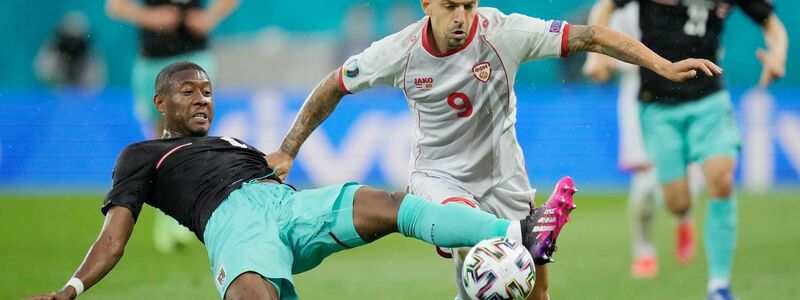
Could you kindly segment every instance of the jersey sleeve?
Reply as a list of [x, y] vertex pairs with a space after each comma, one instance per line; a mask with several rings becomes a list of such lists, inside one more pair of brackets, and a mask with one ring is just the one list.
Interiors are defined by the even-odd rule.
[[773, 12], [774, 9], [771, 0], [737, 0], [737, 4], [741, 7], [745, 14], [749, 16], [753, 21], [759, 24], [764, 23]]
[[411, 28], [407, 28], [402, 31], [386, 37], [373, 43], [366, 49], [362, 52], [347, 59], [345, 63], [339, 68], [339, 85], [342, 90], [348, 93], [354, 93], [365, 90], [380, 84], [398, 87], [402, 84], [401, 80], [405, 67], [406, 57], [408, 53], [408, 49], [412, 41]]
[[101, 212], [105, 215], [112, 206], [122, 206], [127, 208], [132, 212], [134, 219], [137, 219], [143, 205], [145, 197], [150, 194], [152, 183], [152, 167], [144, 157], [145, 153], [138, 146], [128, 146], [121, 153], [116, 162], [112, 175], [112, 188], [108, 193], [101, 208]]
[[559, 20], [552, 20], [548, 21], [519, 14], [512, 14], [507, 16], [501, 15], [500, 20], [501, 24], [499, 30], [493, 34], [495, 39], [500, 39], [511, 56], [519, 63], [539, 58], [560, 56], [565, 58], [568, 54], [567, 47], [567, 39], [570, 25], [567, 22]]

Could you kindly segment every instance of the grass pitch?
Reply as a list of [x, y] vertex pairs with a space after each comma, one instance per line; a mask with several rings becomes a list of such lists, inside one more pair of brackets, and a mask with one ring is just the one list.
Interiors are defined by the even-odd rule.
[[[575, 197], [579, 206], [560, 238], [556, 263], [550, 265], [550, 294], [553, 299], [701, 299], [705, 296], [706, 264], [701, 240], [695, 260], [686, 266], [676, 264], [673, 255], [672, 219], [661, 208], [655, 228], [661, 272], [655, 280], [634, 280], [629, 276], [630, 240], [623, 195], [590, 195], [582, 193]], [[99, 211], [103, 195], [30, 197], [6, 195], [0, 197], [0, 242], [0, 299], [17, 299], [25, 296], [59, 289], [71, 275], [98, 234], [103, 218]], [[393, 235], [361, 248], [335, 254], [314, 270], [296, 276], [298, 294], [304, 299], [454, 299], [453, 262], [437, 257], [431, 245]], [[740, 195], [740, 228], [733, 283], [737, 296], [746, 299], [800, 299], [800, 264], [797, 257], [800, 250], [800, 194]], [[198, 241], [180, 253], [167, 255], [156, 252], [152, 244], [152, 209], [147, 207], [141, 216], [121, 262], [105, 279], [82, 295], [80, 299], [218, 299], [204, 248]], [[693, 211], [700, 237], [706, 201], [699, 201]]]

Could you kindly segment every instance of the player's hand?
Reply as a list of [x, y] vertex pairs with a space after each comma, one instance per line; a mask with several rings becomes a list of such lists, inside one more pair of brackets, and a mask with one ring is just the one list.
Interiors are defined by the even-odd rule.
[[53, 292], [49, 294], [33, 296], [24, 298], [24, 300], [71, 300], [76, 298], [75, 290], [71, 287], [67, 287], [57, 292]]
[[275, 173], [281, 180], [285, 180], [285, 179], [293, 164], [294, 159], [291, 155], [279, 150], [268, 155], [264, 158], [268, 161], [267, 162], [268, 167], [272, 169]]
[[698, 72], [703, 72], [706, 76], [711, 77], [722, 74], [722, 69], [711, 61], [704, 59], [697, 59], [691, 58], [669, 64], [661, 70], [660, 75], [674, 82], [681, 82], [698, 76]]
[[610, 57], [594, 53], [587, 53], [587, 58], [583, 66], [582, 70], [583, 74], [593, 81], [600, 83], [607, 82], [609, 79], [614, 69], [613, 61]]
[[203, 11], [198, 9], [189, 9], [186, 13], [185, 24], [188, 30], [193, 34], [200, 37], [205, 36], [216, 27], [217, 23], [211, 16]]
[[762, 71], [759, 82], [759, 86], [765, 87], [771, 83], [785, 76], [785, 59], [783, 59], [778, 55], [763, 49], [759, 49], [755, 52], [757, 57], [760, 61], [762, 65]]
[[161, 5], [146, 9], [146, 17], [142, 18], [140, 25], [145, 28], [157, 32], [170, 32], [175, 31], [180, 23], [180, 13], [177, 7], [173, 5]]

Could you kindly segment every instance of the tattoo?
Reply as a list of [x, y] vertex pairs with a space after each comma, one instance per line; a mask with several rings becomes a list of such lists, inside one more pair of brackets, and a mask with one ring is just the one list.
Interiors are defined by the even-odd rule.
[[635, 45], [632, 43], [624, 41], [620, 41], [616, 47], [601, 47], [601, 53], [618, 59], [629, 63], [638, 65], [642, 57], [640, 52], [635, 49]]
[[338, 70], [335, 70], [315, 88], [306, 100], [294, 121], [291, 128], [284, 139], [279, 149], [292, 157], [296, 157], [300, 147], [308, 137], [333, 111], [345, 94], [340, 89], [338, 85]]
[[[641, 64], [642, 56], [633, 39], [615, 31], [608, 33], [608, 30], [604, 31], [602, 35], [596, 35], [595, 26], [571, 25], [568, 39], [568, 48], [570, 52], [583, 51], [588, 51], [600, 53], [633, 64]], [[602, 42], [611, 40], [620, 42], [613, 46], [603, 44], [611, 44]]]
[[569, 32], [568, 37], [568, 48], [570, 52], [587, 51], [591, 51], [596, 50], [599, 45], [596, 45], [594, 41], [595, 33], [594, 29], [590, 26], [578, 25], [572, 25]]

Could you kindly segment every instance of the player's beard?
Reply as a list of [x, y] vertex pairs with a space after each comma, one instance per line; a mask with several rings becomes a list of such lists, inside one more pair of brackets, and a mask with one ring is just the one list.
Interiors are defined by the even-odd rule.
[[460, 39], [448, 38], [447, 40], [448, 46], [447, 44], [448, 50], [453, 50], [457, 49], [461, 47], [465, 44], [466, 40], [466, 38]]

